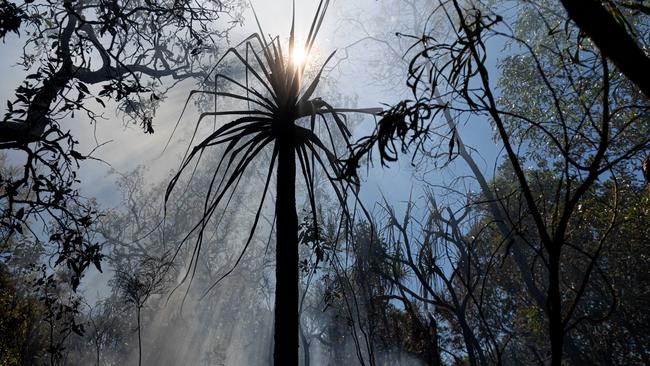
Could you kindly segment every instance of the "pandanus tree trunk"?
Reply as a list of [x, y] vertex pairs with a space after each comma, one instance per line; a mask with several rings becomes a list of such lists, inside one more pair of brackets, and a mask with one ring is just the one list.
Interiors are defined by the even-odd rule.
[[296, 168], [295, 153], [294, 122], [286, 124], [278, 134], [276, 141], [278, 152], [277, 179], [276, 214], [277, 225], [276, 230], [276, 283], [275, 306], [274, 341], [274, 366], [289, 366], [298, 365], [299, 327], [298, 302], [299, 297], [298, 284], [299, 275], [298, 268], [298, 222], [296, 210], [295, 189]]

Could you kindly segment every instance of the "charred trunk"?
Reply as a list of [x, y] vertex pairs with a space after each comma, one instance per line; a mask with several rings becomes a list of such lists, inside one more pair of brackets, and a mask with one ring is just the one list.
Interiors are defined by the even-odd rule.
[[276, 283], [275, 306], [274, 343], [274, 365], [279, 366], [297, 366], [299, 354], [299, 327], [298, 304], [299, 295], [298, 286], [298, 224], [295, 197], [295, 179], [296, 175], [294, 126], [291, 122], [279, 133], [276, 141], [278, 153], [277, 182], [276, 213], [277, 226], [276, 231]]

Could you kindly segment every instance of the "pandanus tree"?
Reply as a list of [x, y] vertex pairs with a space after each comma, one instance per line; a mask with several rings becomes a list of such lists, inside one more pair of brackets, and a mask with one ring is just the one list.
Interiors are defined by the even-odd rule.
[[[214, 90], [193, 90], [185, 103], [181, 118], [194, 95], [206, 95], [214, 99], [215, 111], [203, 112], [199, 117], [189, 146], [193, 145], [201, 124], [211, 118], [235, 118], [223, 124], [187, 151], [178, 172], [171, 180], [164, 198], [167, 203], [182, 173], [198, 162], [207, 149], [218, 146], [223, 147], [223, 154], [214, 169], [214, 174], [205, 198], [202, 217], [194, 226], [184, 242], [195, 234], [194, 249], [188, 273], [190, 279], [203, 243], [203, 232], [218, 208], [227, 206], [246, 172], [270, 150], [270, 161], [254, 219], [242, 251], [231, 268], [210, 287], [211, 289], [234, 270], [250, 245], [256, 231], [274, 171], [276, 175], [275, 231], [276, 235], [276, 272], [274, 342], [274, 364], [279, 365], [297, 365], [299, 338], [299, 286], [298, 219], [296, 209], [296, 182], [298, 165], [306, 187], [307, 197], [314, 221], [318, 223], [316, 204], [314, 173], [317, 169], [325, 172], [335, 195], [342, 205], [346, 205], [352, 181], [341, 179], [345, 165], [339, 161], [336, 141], [343, 141], [349, 153], [351, 133], [346, 125], [346, 113], [378, 114], [382, 111], [376, 108], [364, 109], [336, 108], [315, 95], [326, 64], [334, 55], [334, 51], [316, 71], [313, 78], [306, 80], [306, 64], [291, 55], [302, 54], [308, 57], [312, 51], [329, 5], [329, 0], [320, 0], [303, 46], [297, 43], [295, 33], [295, 1], [287, 54], [279, 37], [267, 39], [255, 14], [259, 32], [251, 35], [238, 45], [228, 50], [214, 67], [231, 58], [244, 70], [241, 81], [232, 76], [217, 73], [213, 74]], [[217, 109], [217, 100], [225, 100], [247, 106], [243, 108]]]

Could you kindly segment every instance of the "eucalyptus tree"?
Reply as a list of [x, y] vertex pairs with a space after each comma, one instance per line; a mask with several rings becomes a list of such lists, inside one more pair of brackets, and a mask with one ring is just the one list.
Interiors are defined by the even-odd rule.
[[[14, 176], [0, 176], [0, 202], [2, 206], [0, 225], [5, 230], [37, 236], [57, 250], [55, 261], [75, 270], [77, 280], [88, 266], [99, 266], [101, 255], [99, 246], [87, 236], [89, 223], [97, 221], [97, 213], [90, 202], [79, 194], [77, 170], [81, 161], [93, 153], [81, 151], [76, 136], [63, 125], [76, 117], [86, 117], [92, 124], [105, 117], [102, 109], [117, 105], [117, 115], [122, 115], [126, 121], [140, 126], [145, 133], [153, 133], [155, 110], [163, 99], [167, 89], [183, 80], [200, 78], [217, 56], [231, 29], [241, 22], [242, 3], [238, 0], [193, 1], [139, 0], [132, 1], [100, 0], [48, 0], [44, 1], [10, 0], [0, 3], [0, 36], [3, 42], [3, 55], [16, 55], [18, 74], [23, 73], [24, 77], [6, 106], [0, 125], [0, 151], [11, 151], [12, 160], [21, 166], [21, 173]], [[4, 42], [13, 37], [17, 42]]]
[[[295, 32], [295, 6], [289, 38], [288, 48], [284, 50], [279, 37], [267, 39], [257, 18], [259, 32], [250, 36], [237, 46], [229, 49], [216, 65], [230, 56], [245, 70], [245, 80], [237, 80], [225, 74], [216, 73], [213, 80], [222, 80], [234, 88], [232, 92], [201, 90], [193, 91], [186, 103], [196, 94], [212, 95], [216, 107], [219, 97], [248, 105], [240, 109], [218, 109], [200, 114], [194, 134], [208, 117], [237, 117], [216, 129], [185, 154], [180, 170], [170, 183], [165, 198], [167, 202], [181, 175], [194, 161], [199, 160], [209, 147], [225, 145], [225, 152], [214, 169], [214, 176], [205, 199], [203, 216], [187, 236], [198, 231], [195, 247], [197, 257], [203, 243], [202, 234], [209, 220], [221, 203], [227, 206], [244, 173], [253, 161], [262, 159], [266, 147], [270, 148], [270, 160], [257, 211], [244, 248], [232, 268], [216, 281], [215, 286], [236, 268], [250, 245], [259, 222], [274, 170], [276, 170], [276, 201], [275, 214], [276, 236], [276, 271], [274, 345], [274, 361], [276, 365], [298, 365], [299, 325], [298, 302], [299, 296], [298, 216], [296, 210], [296, 182], [298, 165], [305, 183], [312, 212], [316, 216], [314, 170], [321, 169], [327, 173], [333, 190], [341, 205], [347, 205], [350, 182], [341, 180], [343, 174], [334, 136], [341, 136], [349, 149], [351, 133], [346, 125], [346, 111], [377, 115], [380, 109], [354, 109], [336, 108], [315, 95], [325, 66], [335, 53], [329, 56], [311, 80], [306, 80], [306, 64], [291, 56], [300, 51], [308, 56], [312, 51], [329, 5], [329, 0], [320, 0], [303, 46], [297, 44]], [[321, 139], [319, 132], [327, 138]]]
[[[492, 205], [501, 232], [507, 240], [506, 253], [522, 253], [528, 262], [517, 263], [525, 285], [543, 311], [547, 351], [541, 357], [558, 366], [566, 357], [575, 363], [581, 363], [580, 354], [565, 351], [573, 348], [575, 329], [590, 322], [599, 323], [615, 310], [616, 298], [609, 302], [609, 308], [590, 307], [587, 292], [598, 283], [607, 292], [609, 287], [603, 279], [605, 261], [601, 258], [621, 212], [615, 200], [610, 201], [610, 228], [593, 232], [587, 247], [575, 236], [577, 220], [590, 195], [606, 177], [617, 177], [645, 158], [650, 150], [647, 99], [631, 81], [613, 69], [607, 54], [587, 41], [582, 33], [569, 22], [570, 14], [551, 10], [553, 2], [524, 2], [506, 10], [491, 2], [454, 0], [449, 2], [441, 1], [431, 10], [439, 13], [446, 23], [436, 24], [437, 28], [448, 26], [449, 33], [441, 36], [434, 28], [412, 36], [414, 54], [407, 70], [413, 98], [395, 105], [379, 122], [375, 133], [361, 140], [349, 160], [354, 165], [378, 145], [383, 162], [393, 160], [403, 151], [415, 145], [421, 153], [434, 135], [434, 149], [426, 151], [438, 161], [448, 161], [460, 156], [466, 161]], [[515, 184], [528, 220], [524, 223], [516, 210], [507, 209], [508, 198], [487, 183], [459, 137], [465, 126], [457, 121], [465, 119], [470, 127], [483, 121], [494, 130], [493, 138], [503, 150], [501, 158], [513, 168], [511, 179]], [[559, 175], [548, 188], [554, 193], [541, 197], [535, 189], [536, 176], [530, 172], [535, 163], [542, 169], [553, 168]], [[641, 35], [648, 35], [644, 15], [629, 11], [630, 27]], [[508, 54], [494, 56], [493, 47], [497, 39], [508, 46]], [[491, 61], [500, 56], [501, 77], [497, 83]], [[440, 115], [443, 123], [436, 124]], [[580, 269], [571, 268], [576, 262]]]

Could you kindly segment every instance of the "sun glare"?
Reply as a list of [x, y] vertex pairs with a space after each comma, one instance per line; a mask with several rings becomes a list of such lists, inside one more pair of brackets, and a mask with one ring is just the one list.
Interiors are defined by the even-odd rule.
[[295, 65], [303, 65], [305, 62], [307, 58], [307, 53], [305, 49], [301, 47], [295, 47], [293, 50], [291, 57], [292, 61]]

